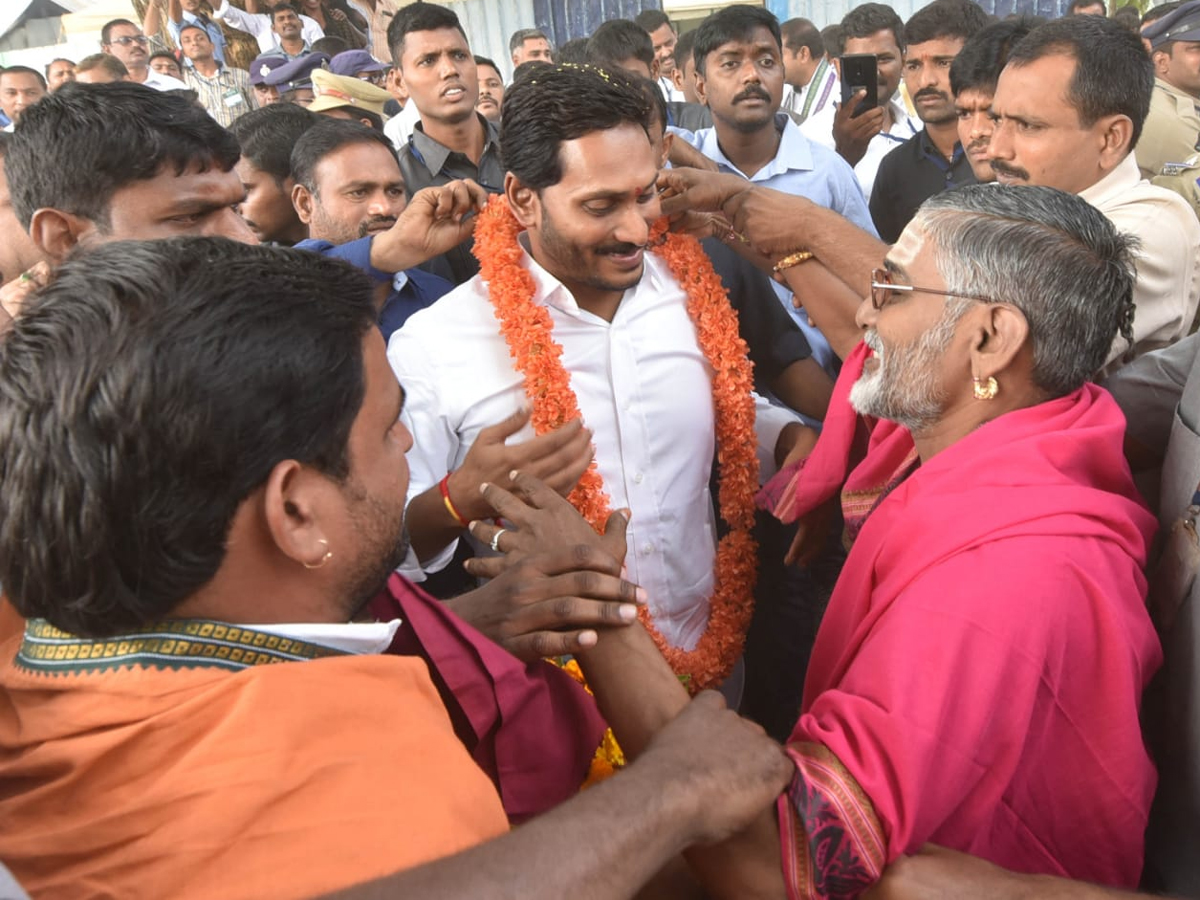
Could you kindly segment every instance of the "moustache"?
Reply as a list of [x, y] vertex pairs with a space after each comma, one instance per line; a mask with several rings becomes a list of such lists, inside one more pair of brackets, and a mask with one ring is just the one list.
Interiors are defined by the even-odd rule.
[[744, 91], [736, 95], [733, 99], [733, 103], [737, 103], [750, 99], [760, 99], [770, 103], [770, 95], [763, 88], [755, 86], [750, 86]]
[[626, 256], [631, 255], [637, 251], [645, 249], [645, 244], [641, 245], [630, 243], [614, 243], [612, 244], [602, 245], [596, 249], [596, 254]]
[[358, 230], [360, 238], [366, 237], [377, 225], [385, 225], [389, 228], [393, 226], [398, 219], [393, 216], [373, 216], [360, 223]]
[[1026, 181], [1030, 179], [1029, 173], [1025, 170], [997, 159], [989, 160], [992, 170], [998, 175], [1004, 175], [1016, 179]]
[[913, 97], [914, 102], [923, 97], [932, 97], [944, 100], [949, 100], [948, 94], [933, 88], [927, 88], [919, 91]]

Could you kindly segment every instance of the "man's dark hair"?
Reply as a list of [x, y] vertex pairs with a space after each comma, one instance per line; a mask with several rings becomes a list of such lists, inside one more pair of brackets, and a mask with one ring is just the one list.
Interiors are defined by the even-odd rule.
[[501, 70], [494, 61], [486, 57], [475, 54], [474, 59], [477, 67], [482, 65], [487, 66], [496, 71], [499, 76], [501, 74]]
[[314, 52], [326, 53], [331, 58], [343, 52], [352, 49], [348, 43], [343, 39], [339, 37], [330, 35], [326, 35], [311, 44], [311, 51]]
[[528, 77], [528, 73], [540, 68], [553, 65], [555, 65], [543, 59], [530, 59], [520, 64], [514, 69], [513, 76], [514, 83], [518, 77]]
[[355, 121], [317, 116], [319, 120], [303, 133], [296, 142], [290, 157], [291, 176], [297, 184], [301, 184], [312, 194], [318, 194], [315, 178], [316, 167], [327, 156], [347, 146], [376, 143], [385, 148], [390, 156], [395, 159], [395, 151], [390, 141], [379, 131]]
[[649, 135], [650, 108], [634, 81], [622, 72], [569, 64], [537, 67], [529, 76], [518, 77], [506, 92], [502, 105], [500, 146], [503, 165], [528, 187], [538, 191], [559, 183], [563, 174], [560, 156], [561, 144], [593, 132], [611, 129], [627, 123], [635, 124]]
[[83, 58], [76, 66], [77, 75], [97, 68], [106, 70], [114, 79], [128, 78], [129, 72], [123, 62], [110, 54], [102, 53], [96, 53]]
[[112, 43], [111, 37], [111, 33], [114, 28], [121, 25], [126, 25], [134, 28], [140, 30], [140, 26], [129, 20], [124, 18], [118, 18], [109, 21], [102, 26], [101, 33], [101, 45], [107, 45]]
[[13, 605], [26, 617], [42, 617], [69, 633], [97, 638], [127, 632], [164, 617], [213, 578], [224, 560], [229, 531], [238, 507], [284, 460], [295, 460], [343, 483], [349, 473], [347, 440], [366, 393], [362, 340], [375, 321], [372, 284], [362, 272], [347, 263], [305, 252], [194, 237], [106, 244], [65, 262], [12, 326], [0, 348], [0, 472], [6, 486], [0, 497], [0, 578]]
[[1048, 22], [1034, 29], [1011, 50], [1008, 65], [1018, 67], [1052, 55], [1062, 55], [1074, 58], [1076, 65], [1068, 89], [1068, 99], [1074, 107], [1083, 126], [1088, 127], [1104, 116], [1118, 114], [1128, 116], [1133, 126], [1130, 150], [1136, 146], [1148, 113], [1154, 82], [1154, 68], [1140, 38], [1116, 22], [1100, 16], [1069, 16]]
[[952, 92], [956, 95], [965, 90], [976, 90], [989, 94], [994, 94], [1000, 74], [1007, 62], [1013, 47], [1042, 22], [1031, 17], [1022, 17], [1017, 19], [998, 22], [989, 25], [967, 41], [951, 65], [950, 76]]
[[1137, 7], [1131, 4], [1127, 4], [1116, 9], [1111, 17], [1133, 32], [1138, 34], [1141, 23], [1141, 14]]
[[656, 82], [646, 78], [631, 75], [630, 80], [641, 93], [650, 108], [650, 116], [649, 125], [651, 130], [656, 131], [660, 134], [664, 133], [669, 120], [667, 102], [661, 89]]
[[1107, 16], [1107, 6], [1104, 0], [1070, 0], [1066, 15], [1071, 15], [1076, 14], [1078, 10], [1095, 6], [1100, 6], [1104, 11], [1101, 16]]
[[666, 13], [659, 9], [646, 9], [636, 15], [633, 21], [649, 34], [661, 28], [664, 24], [671, 26], [672, 31], [676, 31], [670, 20]]
[[826, 54], [831, 58], [843, 56], [845, 40], [845, 32], [840, 23], [835, 23], [825, 27], [820, 33]]
[[523, 46], [525, 40], [537, 39], [550, 41], [545, 33], [539, 29], [535, 28], [528, 28], [515, 31], [510, 37], [509, 44], [509, 49], [510, 55]]
[[556, 54], [557, 60], [562, 63], [584, 64], [588, 63], [588, 38], [577, 38], [566, 42], [559, 48]]
[[4, 68], [0, 74], [23, 74], [33, 76], [39, 83], [44, 91], [48, 86], [45, 78], [42, 73], [33, 68], [21, 65], [15, 65]]
[[291, 154], [294, 146], [305, 132], [321, 121], [317, 115], [296, 104], [276, 103], [243, 114], [230, 125], [230, 130], [239, 143], [242, 157], [256, 168], [270, 175], [280, 187], [291, 174]]
[[99, 84], [70, 83], [25, 109], [7, 162], [14, 212], [25, 229], [38, 208], [54, 208], [93, 221], [102, 232], [109, 226], [109, 207], [113, 193], [131, 183], [154, 178], [167, 166], [179, 174], [188, 168], [231, 170], [239, 158], [238, 141], [201, 108], [183, 98], [128, 82]]
[[767, 28], [782, 53], [782, 41], [779, 23], [775, 16], [764, 8], [739, 5], [734, 5], [722, 9], [708, 16], [695, 31], [696, 36], [693, 54], [696, 70], [701, 75], [705, 75], [705, 62], [708, 56], [724, 44], [749, 38], [757, 28]]
[[956, 38], [967, 41], [990, 23], [989, 15], [976, 3], [971, 0], [935, 0], [913, 13], [903, 28], [908, 46], [938, 39]]
[[286, 2], [278, 2], [268, 7], [267, 14], [273, 27], [275, 23], [275, 19], [277, 14], [285, 12], [290, 12], [299, 16], [300, 14], [297, 9], [292, 3]]
[[[173, 52], [164, 50], [155, 52], [148, 57], [147, 64], [148, 65], [158, 58], [170, 59], [175, 64], [177, 68], [181, 68], [179, 60]], [[184, 26], [190, 28], [194, 27], [202, 32], [205, 31], [197, 26]], [[183, 30], [181, 29], [181, 36]]]
[[783, 22], [780, 26], [783, 47], [795, 54], [802, 47], [808, 47], [812, 60], [820, 60], [826, 51], [819, 31], [810, 20], [803, 18], [794, 18]]
[[401, 7], [393, 17], [387, 29], [387, 40], [395, 65], [399, 66], [403, 52], [405, 38], [410, 32], [429, 31], [452, 28], [458, 30], [469, 45], [469, 41], [456, 14], [448, 8], [431, 3], [420, 2]]
[[1159, 4], [1147, 10], [1141, 19], [1140, 25], [1144, 26], [1158, 20], [1179, 8], [1183, 4], [1184, 0], [1169, 0], [1169, 2]]
[[687, 61], [693, 57], [694, 46], [695, 42], [695, 31], [693, 30], [683, 34], [678, 37], [673, 54], [673, 58], [677, 68], [681, 73], [685, 70]]
[[601, 24], [589, 39], [587, 47], [589, 60], [595, 64], [612, 67], [631, 58], [644, 63], [652, 72], [655, 60], [653, 44], [647, 32], [629, 19], [612, 19]]
[[867, 38], [880, 31], [891, 30], [899, 50], [903, 51], [906, 46], [906, 36], [903, 22], [893, 8], [884, 4], [871, 2], [858, 6], [846, 13], [841, 22], [843, 52], [846, 40]]
[[45, 65], [44, 70], [44, 74], [48, 79], [51, 68], [56, 64], [62, 62], [66, 63], [72, 67], [76, 66], [75, 62], [66, 58], [55, 58]]

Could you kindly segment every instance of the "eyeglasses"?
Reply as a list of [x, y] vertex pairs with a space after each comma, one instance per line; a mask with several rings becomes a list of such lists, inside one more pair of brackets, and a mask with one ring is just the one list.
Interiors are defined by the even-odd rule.
[[368, 82], [377, 86], [382, 86], [385, 82], [386, 71], [379, 71], [359, 75], [357, 79]]
[[883, 268], [877, 268], [872, 271], [870, 288], [872, 305], [877, 310], [881, 310], [894, 300], [894, 295], [901, 292], [908, 293], [919, 292], [942, 296], [948, 296], [988, 303], [999, 302], [990, 298], [964, 294], [957, 292], [921, 287], [904, 284], [898, 284], [893, 281], [893, 274], [890, 270]]
[[124, 36], [110, 40], [110, 44], [118, 44], [124, 47], [136, 43], [142, 46], [149, 45], [149, 38], [144, 35], [137, 35], [135, 36]]

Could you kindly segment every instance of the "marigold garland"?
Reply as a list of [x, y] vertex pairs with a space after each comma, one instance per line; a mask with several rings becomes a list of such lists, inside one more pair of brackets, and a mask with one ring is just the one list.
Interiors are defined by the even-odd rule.
[[[758, 476], [752, 370], [728, 296], [699, 243], [691, 237], [670, 233], [664, 218], [651, 229], [651, 250], [663, 260], [688, 296], [687, 309], [696, 330], [699, 345], [713, 371], [712, 384], [720, 480], [718, 496], [720, 514], [730, 530], [718, 543], [708, 624], [694, 651], [670, 646], [654, 626], [644, 607], [640, 619], [673, 670], [693, 693], [715, 685], [727, 678], [741, 653], [753, 609], [753, 591], [757, 575], [757, 549], [752, 533]], [[535, 285], [532, 275], [520, 265], [522, 250], [517, 239], [521, 229], [502, 196], [493, 196], [476, 224], [474, 248], [495, 314], [532, 406], [531, 421], [538, 436], [582, 416], [568, 374], [561, 363], [562, 347], [553, 339], [553, 322], [547, 308], [532, 301]], [[568, 498], [585, 519], [601, 534], [610, 512], [610, 502], [594, 460]]]

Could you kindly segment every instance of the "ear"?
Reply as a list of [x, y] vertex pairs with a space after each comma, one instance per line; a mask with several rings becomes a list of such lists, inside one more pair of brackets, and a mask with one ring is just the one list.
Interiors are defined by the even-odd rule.
[[315, 200], [309, 190], [304, 185], [296, 183], [291, 190], [291, 197], [297, 216], [303, 224], [308, 225], [312, 222]]
[[989, 376], [998, 376], [1011, 366], [1013, 361], [1023, 348], [1029, 336], [1029, 325], [1024, 315], [1014, 307], [1004, 304], [990, 304], [982, 308], [971, 320], [970, 364], [972, 377], [985, 381]]
[[321, 511], [326, 506], [328, 491], [333, 487], [328, 480], [294, 460], [284, 460], [273, 468], [264, 486], [262, 499], [265, 524], [272, 541], [282, 554], [303, 565], [316, 566], [331, 548], [329, 535], [321, 524]]
[[672, 73], [672, 80], [676, 89], [682, 92], [684, 88], [684, 74], [682, 69], [678, 66], [676, 66]]
[[1151, 56], [1155, 71], [1157, 76], [1162, 77], [1168, 74], [1169, 64], [1170, 58], [1166, 50], [1161, 49], [1151, 51]]
[[520, 181], [512, 172], [506, 173], [504, 189], [506, 199], [517, 221], [526, 229], [540, 225], [541, 215], [541, 202], [537, 192]]
[[699, 103], [707, 106], [706, 83], [705, 78], [697, 67], [694, 75], [695, 89]]
[[651, 81], [657, 81], [661, 73], [661, 63], [656, 56], [651, 65]]
[[29, 231], [30, 237], [41, 252], [53, 262], [61, 262], [78, 244], [97, 231], [95, 223], [77, 215], [50, 208], [43, 208], [35, 211], [31, 219]]
[[676, 135], [672, 132], [668, 130], [664, 134], [662, 145], [662, 155], [657, 165], [660, 169], [665, 168], [675, 141]]
[[1126, 116], [1118, 114], [1102, 118], [1093, 125], [1102, 140], [1100, 162], [1105, 171], [1113, 170], [1131, 150], [1133, 127], [1132, 121]]

